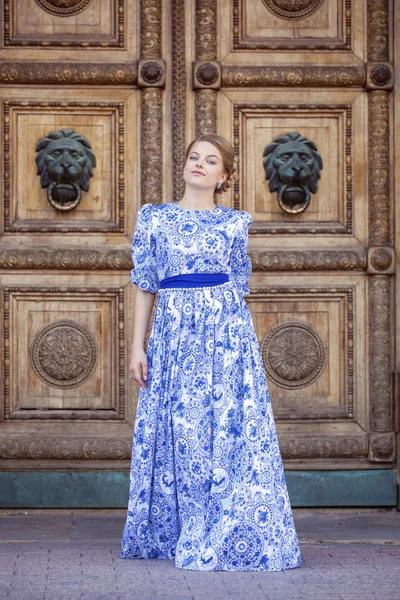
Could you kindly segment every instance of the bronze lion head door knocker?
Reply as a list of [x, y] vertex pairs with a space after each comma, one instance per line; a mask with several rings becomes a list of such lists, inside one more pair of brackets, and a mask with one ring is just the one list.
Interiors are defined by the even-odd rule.
[[96, 159], [89, 142], [84, 136], [71, 129], [62, 129], [64, 130], [50, 132], [46, 137], [39, 140], [36, 146], [36, 153], [37, 173], [40, 177], [41, 188], [48, 188], [47, 197], [50, 204], [59, 211], [68, 211], [76, 208], [82, 198], [82, 191], [88, 192], [90, 184], [90, 179], [93, 175], [93, 169], [96, 165]]
[[264, 148], [263, 161], [266, 177], [269, 182], [269, 188], [272, 193], [278, 190], [278, 203], [283, 211], [290, 214], [298, 214], [304, 212], [310, 204], [311, 198], [311, 193], [317, 193], [317, 181], [320, 177], [320, 172], [323, 167], [323, 162], [315, 144], [310, 140], [297, 133], [288, 133], [279, 136]]

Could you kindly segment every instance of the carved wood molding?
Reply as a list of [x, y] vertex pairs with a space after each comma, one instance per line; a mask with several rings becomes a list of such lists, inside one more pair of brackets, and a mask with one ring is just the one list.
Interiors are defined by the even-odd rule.
[[[124, 460], [130, 459], [132, 442], [131, 438], [122, 437], [110, 439], [92, 437], [78, 438], [69, 438], [55, 437], [51, 438], [30, 436], [4, 439], [0, 443], [0, 459], [58, 459], [81, 460], [99, 460], [103, 459]], [[288, 460], [306, 458], [316, 459], [321, 458], [355, 458], [368, 456], [368, 436], [359, 437], [353, 436], [339, 437], [315, 436], [304, 438], [295, 438], [286, 434], [280, 434], [279, 439], [280, 450], [283, 458]]]
[[[125, 104], [121, 102], [104, 102], [34, 101], [4, 100], [3, 105], [3, 175], [4, 197], [4, 231], [9, 232], [67, 233], [94, 232], [109, 232], [124, 233], [125, 223]], [[11, 137], [13, 133], [10, 129], [11, 113], [14, 109], [44, 112], [45, 110], [65, 112], [74, 108], [100, 110], [105, 108], [114, 110], [116, 114], [117, 129], [118, 133], [116, 141], [117, 154], [116, 159], [116, 182], [115, 186], [118, 197], [118, 208], [114, 222], [105, 221], [96, 223], [96, 225], [88, 226], [86, 222], [80, 223], [76, 221], [70, 225], [64, 222], [59, 225], [49, 225], [32, 223], [28, 220], [11, 223], [11, 199], [13, 191], [11, 187], [12, 176], [11, 147]]]
[[137, 63], [132, 61], [124, 63], [91, 63], [29, 62], [16, 61], [0, 63], [0, 84], [7, 84], [11, 85], [20, 84], [66, 85], [126, 85], [135, 86], [137, 82]]
[[369, 311], [370, 337], [370, 430], [377, 432], [388, 432], [392, 430], [393, 426], [392, 401], [392, 332], [392, 321], [390, 277], [376, 275], [370, 278], [369, 293], [370, 307]]
[[162, 202], [162, 105], [163, 103], [162, 90], [155, 88], [148, 88], [141, 91], [141, 121], [142, 125], [141, 130], [141, 200], [142, 204], [147, 203], [157, 204]]
[[141, 57], [146, 59], [153, 58], [160, 58], [162, 53], [162, 4], [161, 0], [141, 0], [141, 34], [140, 41]]
[[[82, 270], [131, 270], [133, 266], [130, 249], [116, 249], [106, 250], [102, 248], [74, 248], [62, 247], [52, 250], [47, 247], [38, 247], [26, 249], [8, 247], [0, 250], [0, 269], [31, 269]], [[249, 250], [249, 254], [253, 267], [253, 272], [297, 271], [364, 270], [367, 264], [365, 251], [351, 251], [347, 250], [339, 251], [318, 250], [312, 251], [282, 250]], [[381, 265], [383, 259], [377, 257]]]
[[363, 250], [356, 251], [344, 250], [332, 251], [328, 250], [302, 251], [293, 250], [265, 251], [253, 250], [249, 252], [254, 272], [295, 271], [360, 270], [364, 270], [367, 263], [366, 254]]
[[29, 249], [15, 248], [0, 249], [0, 269], [43, 269], [72, 270], [125, 270], [132, 269], [133, 265], [130, 251], [127, 249], [116, 249], [106, 250], [103, 248], [76, 248], [72, 249], [67, 247], [54, 249], [47, 247], [30, 247]]
[[216, 101], [218, 96], [214, 89], [196, 89], [196, 88], [206, 87], [210, 86], [217, 89], [220, 87], [221, 77], [220, 64], [216, 61], [217, 55], [217, 3], [213, 0], [196, 0], [196, 61], [193, 66], [193, 85], [196, 90], [195, 95], [196, 136], [217, 131]]
[[285, 459], [297, 459], [306, 458], [310, 459], [327, 458], [340, 458], [345, 459], [349, 458], [368, 457], [368, 439], [366, 435], [357, 437], [353, 436], [339, 437], [315, 436], [304, 438], [294, 438], [286, 434], [279, 434], [279, 443], [282, 456]]
[[368, 29], [368, 61], [389, 61], [389, 0], [368, 0], [367, 7]]
[[342, 67], [284, 66], [267, 67], [263, 66], [242, 66], [235, 67], [222, 65], [222, 87], [235, 87], [239, 88], [246, 87], [320, 87], [363, 87], [365, 84], [365, 66], [351, 67]]
[[217, 2], [214, 0], [196, 0], [196, 32], [195, 36], [196, 44], [196, 59], [200, 61], [203, 60], [215, 60], [217, 57]]
[[214, 90], [209, 90], [204, 89], [200, 90], [196, 90], [195, 94], [196, 112], [196, 137], [207, 133], [214, 133], [217, 129], [217, 117], [216, 112], [217, 92]]
[[[278, 286], [270, 287], [266, 287], [259, 285], [251, 285], [250, 288], [251, 293], [248, 302], [259, 302], [261, 296], [264, 302], [266, 298], [286, 297], [293, 296], [298, 301], [303, 297], [310, 299], [323, 296], [327, 298], [333, 297], [338, 298], [345, 298], [346, 321], [345, 328], [347, 340], [346, 343], [346, 369], [345, 373], [347, 402], [345, 406], [341, 407], [341, 418], [354, 419], [354, 338], [355, 326], [354, 303], [354, 290], [353, 286], [343, 287], [282, 287]], [[338, 418], [338, 414], [337, 410], [333, 411], [329, 409], [325, 411], [317, 410], [318, 417], [314, 417], [312, 410], [308, 412], [308, 418], [333, 419]], [[293, 419], [293, 412], [287, 411], [281, 409], [279, 416], [280, 419], [286, 418]]]
[[[99, 40], [91, 40], [86, 38], [81, 40], [61, 39], [39, 39], [35, 40], [29, 39], [25, 36], [14, 35], [15, 9], [17, 5], [17, 0], [4, 0], [3, 9], [3, 28], [4, 44], [6, 47], [15, 46], [29, 47], [36, 46], [51, 47], [84, 48], [89, 47], [100, 48], [125, 48], [125, 42], [126, 21], [125, 0], [116, 0], [112, 3], [114, 15], [113, 14], [114, 30], [113, 35], [105, 40], [103, 35]], [[43, 4], [51, 5], [51, 2], [44, 0]]]
[[[353, 234], [353, 211], [354, 199], [353, 176], [352, 146], [353, 142], [353, 108], [351, 104], [317, 104], [299, 103], [293, 104], [233, 103], [233, 141], [236, 168], [240, 170], [241, 142], [241, 114], [250, 113], [262, 110], [276, 113], [281, 111], [282, 114], [297, 113], [311, 114], [324, 112], [329, 113], [344, 114], [345, 133], [344, 138], [345, 173], [343, 178], [346, 182], [344, 209], [345, 223], [322, 224], [316, 222], [297, 224], [294, 228], [292, 223], [285, 224], [258, 222], [254, 222], [249, 233], [289, 234], [293, 232], [297, 234], [313, 234], [317, 233], [340, 234]], [[241, 185], [237, 180], [234, 184], [234, 208], [240, 211], [241, 205], [240, 195]]]
[[[245, 20], [242, 11], [242, 0], [232, 0], [232, 8], [233, 36], [232, 45], [234, 50], [273, 50], [277, 51], [282, 50], [301, 51], [308, 50], [313, 51], [317, 50], [334, 51], [351, 51], [352, 9], [352, 4], [351, 0], [345, 0], [344, 9], [344, 39], [328, 39], [320, 41], [309, 37], [305, 39], [297, 38], [293, 40], [271, 39], [266, 38], [258, 40], [245, 39], [242, 30], [242, 24]], [[303, 18], [318, 8], [321, 3], [319, 0], [309, 1], [302, 11], [295, 11], [293, 2], [286, 2], [286, 11], [282, 0], [279, 3], [274, 0], [262, 0], [268, 9], [268, 6], [272, 13], [286, 19], [291, 18]]]
[[[108, 411], [109, 419], [107, 420], [125, 420], [126, 392], [125, 388], [127, 376], [125, 365], [125, 289], [121, 287], [109, 287], [105, 286], [95, 287], [78, 286], [74, 287], [24, 286], [8, 286], [3, 288], [3, 354], [4, 358], [3, 403], [3, 420], [26, 418], [28, 411], [18, 411], [12, 412], [10, 406], [10, 389], [11, 365], [10, 360], [11, 338], [10, 334], [11, 320], [10, 308], [14, 297], [36, 297], [40, 300], [48, 295], [52, 296], [56, 295], [65, 300], [66, 295], [72, 296], [76, 298], [83, 298], [87, 296], [94, 296], [100, 300], [106, 297], [115, 299], [116, 356], [117, 374], [118, 404], [117, 411]], [[107, 411], [101, 411], [98, 416], [96, 410], [86, 411], [81, 416], [79, 410], [68, 410], [63, 414], [52, 414], [51, 418], [48, 411], [42, 415], [37, 411], [34, 417], [31, 410], [28, 419], [33, 419], [71, 420], [75, 421], [81, 419], [104, 420]]]
[[391, 245], [393, 238], [390, 210], [390, 154], [389, 131], [389, 96], [387, 91], [371, 91], [368, 95], [369, 143], [369, 225], [370, 231], [369, 238], [371, 246]]
[[173, 0], [172, 5], [172, 48], [171, 67], [172, 87], [173, 91], [172, 102], [172, 164], [174, 165], [173, 174], [173, 197], [178, 200], [183, 196], [184, 190], [184, 182], [181, 177], [184, 169], [185, 159], [186, 135], [186, 62], [185, 39], [185, 0]]
[[58, 459], [81, 460], [98, 460], [102, 459], [123, 460], [130, 459], [131, 453], [132, 440], [127, 438], [108, 439], [91, 437], [79, 438], [72, 438], [53, 437], [53, 438], [29, 436], [30, 437], [18, 437], [0, 440], [0, 458], [7, 459]]

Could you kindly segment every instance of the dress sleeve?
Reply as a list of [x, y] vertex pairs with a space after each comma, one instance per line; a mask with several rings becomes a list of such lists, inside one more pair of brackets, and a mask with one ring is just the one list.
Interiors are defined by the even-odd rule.
[[240, 214], [231, 252], [230, 259], [231, 274], [230, 278], [234, 281], [239, 293], [244, 296], [250, 294], [250, 290], [248, 281], [252, 271], [252, 264], [247, 253], [248, 239], [248, 230], [252, 222], [253, 218], [247, 211], [241, 210]]
[[132, 256], [134, 267], [131, 271], [131, 281], [144, 291], [155, 293], [159, 290], [159, 280], [157, 270], [156, 248], [154, 239], [152, 233], [152, 213], [153, 205], [149, 203], [143, 205], [137, 213], [135, 229], [133, 236], [132, 249]]

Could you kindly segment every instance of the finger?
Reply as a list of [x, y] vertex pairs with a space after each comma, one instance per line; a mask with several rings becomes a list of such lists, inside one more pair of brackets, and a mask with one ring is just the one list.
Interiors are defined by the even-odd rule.
[[147, 382], [148, 376], [148, 365], [144, 363], [141, 363], [142, 373], [142, 379], [146, 382]]
[[147, 387], [147, 383], [143, 381], [139, 368], [134, 368], [136, 369], [133, 369], [135, 380], [141, 387]]

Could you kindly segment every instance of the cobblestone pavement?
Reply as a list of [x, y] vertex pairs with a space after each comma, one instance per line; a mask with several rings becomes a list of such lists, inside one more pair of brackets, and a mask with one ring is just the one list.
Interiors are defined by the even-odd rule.
[[[279, 572], [198, 572], [178, 569], [171, 560], [119, 560], [122, 517], [81, 517], [81, 526], [71, 538], [68, 526], [71, 517], [60, 515], [25, 517], [0, 516], [0, 600], [219, 600], [231, 598], [237, 600], [398, 600], [400, 596], [400, 572], [399, 513], [392, 517], [394, 535], [385, 535], [389, 543], [351, 542], [319, 543], [303, 530], [300, 538], [304, 565], [300, 568]], [[378, 539], [377, 531], [371, 531], [371, 539]], [[340, 517], [338, 523], [346, 523], [346, 516]], [[351, 531], [347, 517], [347, 532]], [[374, 518], [379, 530], [379, 519]]]

